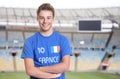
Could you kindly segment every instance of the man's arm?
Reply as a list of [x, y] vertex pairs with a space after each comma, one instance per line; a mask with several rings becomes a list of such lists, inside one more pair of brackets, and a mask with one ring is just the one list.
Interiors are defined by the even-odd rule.
[[50, 66], [39, 67], [38, 66], [39, 70], [51, 73], [62, 73], [68, 71], [69, 71], [70, 61], [70, 55], [65, 55], [62, 59], [60, 63], [58, 64], [57, 64]]
[[55, 78], [60, 76], [62, 74], [53, 74], [46, 72], [42, 71], [41, 72], [38, 68], [34, 67], [34, 64], [33, 59], [29, 58], [24, 58], [25, 65], [26, 73], [27, 75], [39, 78]]

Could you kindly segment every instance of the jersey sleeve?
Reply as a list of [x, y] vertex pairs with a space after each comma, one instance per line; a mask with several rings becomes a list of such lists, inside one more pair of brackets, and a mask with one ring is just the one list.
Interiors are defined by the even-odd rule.
[[61, 45], [61, 49], [62, 57], [66, 55], [72, 55], [72, 53], [70, 45], [68, 40], [65, 36], [62, 40]]
[[33, 52], [32, 42], [30, 40], [26, 40], [24, 44], [21, 56], [21, 58], [33, 58], [34, 57]]

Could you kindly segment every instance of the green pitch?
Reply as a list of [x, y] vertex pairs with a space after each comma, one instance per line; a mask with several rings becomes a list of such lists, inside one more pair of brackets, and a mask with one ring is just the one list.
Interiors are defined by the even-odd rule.
[[[120, 74], [113, 74], [107, 73], [93, 72], [67, 72], [66, 75], [66, 79], [120, 79]], [[0, 72], [0, 79], [29, 79], [29, 77], [24, 73], [26, 72]]]
[[107, 73], [93, 72], [70, 72], [66, 73], [66, 79], [120, 79], [120, 74], [115, 74]]

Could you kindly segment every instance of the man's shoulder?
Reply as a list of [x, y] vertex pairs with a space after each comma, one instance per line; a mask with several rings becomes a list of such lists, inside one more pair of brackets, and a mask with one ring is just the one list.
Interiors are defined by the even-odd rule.
[[60, 33], [55, 31], [54, 33], [60, 37], [66, 37], [64, 35]]
[[35, 39], [36, 39], [36, 37], [38, 34], [38, 32], [35, 32], [34, 34], [30, 36], [25, 40], [30, 41], [31, 41]]
[[59, 38], [59, 39], [64, 40], [68, 40], [66, 36], [65, 35], [58, 32], [55, 32], [56, 36], [60, 37]]

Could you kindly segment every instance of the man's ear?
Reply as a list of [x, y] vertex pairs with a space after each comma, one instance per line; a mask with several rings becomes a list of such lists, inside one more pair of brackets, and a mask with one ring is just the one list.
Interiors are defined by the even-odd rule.
[[38, 20], [38, 15], [36, 18], [37, 22]]
[[55, 17], [53, 17], [53, 22], [55, 19]]

